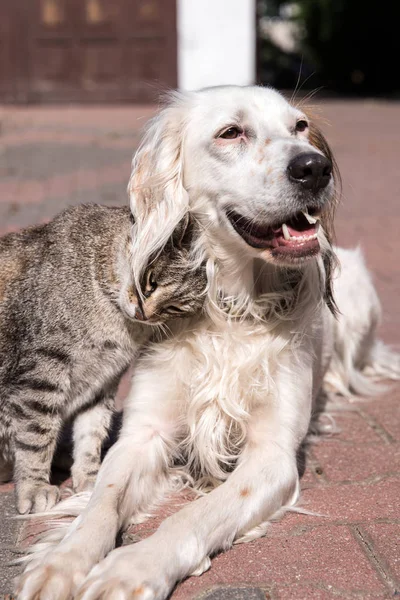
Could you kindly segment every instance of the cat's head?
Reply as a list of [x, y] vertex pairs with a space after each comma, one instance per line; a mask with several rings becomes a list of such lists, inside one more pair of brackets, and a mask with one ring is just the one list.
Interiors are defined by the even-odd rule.
[[191, 220], [187, 214], [180, 222], [175, 230], [171, 239], [164, 248], [162, 253], [152, 259], [143, 274], [141, 282], [141, 294], [137, 293], [135, 286], [131, 283], [126, 292], [128, 302], [130, 306], [129, 315], [136, 320], [153, 325], [163, 323], [171, 319], [193, 316], [201, 310], [204, 303], [207, 280], [204, 266], [194, 270], [191, 263], [190, 248], [193, 240], [194, 228]]

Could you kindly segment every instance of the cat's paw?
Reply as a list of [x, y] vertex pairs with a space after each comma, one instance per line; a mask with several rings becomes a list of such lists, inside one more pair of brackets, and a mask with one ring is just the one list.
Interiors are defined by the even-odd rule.
[[72, 487], [75, 493], [78, 493], [86, 491], [91, 491], [94, 487], [97, 475], [97, 470], [93, 470], [91, 475], [89, 475], [85, 472], [72, 469], [71, 471], [72, 479]]
[[47, 483], [32, 481], [17, 482], [17, 509], [20, 514], [35, 513], [47, 511], [53, 507], [59, 499], [60, 493], [58, 487]]

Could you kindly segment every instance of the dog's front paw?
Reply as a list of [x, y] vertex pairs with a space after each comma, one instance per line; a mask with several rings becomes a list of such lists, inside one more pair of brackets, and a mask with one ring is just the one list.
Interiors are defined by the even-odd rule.
[[17, 581], [16, 590], [16, 597], [20, 600], [64, 600], [69, 600], [73, 597], [76, 590], [85, 578], [86, 573], [81, 567], [82, 562], [72, 552], [67, 553], [55, 553], [39, 562], [33, 563]]
[[76, 600], [163, 600], [167, 597], [175, 582], [169, 579], [154, 555], [151, 559], [147, 551], [146, 540], [132, 546], [128, 546], [117, 549], [110, 553], [108, 557], [93, 568], [76, 595]]
[[59, 488], [48, 483], [32, 481], [25, 481], [17, 484], [17, 511], [22, 514], [43, 512], [52, 508], [58, 500], [60, 495]]

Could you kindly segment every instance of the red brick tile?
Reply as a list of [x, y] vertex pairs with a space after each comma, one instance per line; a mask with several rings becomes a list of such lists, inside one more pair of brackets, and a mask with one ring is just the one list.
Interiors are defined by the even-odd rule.
[[[13, 182], [4, 182], [0, 181], [0, 197], [7, 198], [9, 202], [13, 202], [23, 204], [42, 203], [49, 197], [56, 200], [57, 196], [63, 196], [69, 193], [72, 197], [74, 192], [87, 189], [94, 189], [103, 185], [113, 184], [128, 181], [130, 174], [131, 163], [129, 159], [117, 165], [113, 165], [108, 167], [103, 167], [100, 171], [96, 169], [91, 169], [82, 170], [79, 180], [76, 171], [72, 173], [56, 175], [48, 179], [41, 181], [26, 179], [22, 181], [17, 185]], [[120, 200], [126, 200], [127, 197]]]
[[7, 482], [9, 483], [0, 484], [0, 494], [3, 493], [7, 493], [13, 490], [14, 488], [14, 486], [12, 482]]
[[349, 444], [343, 444], [336, 442], [318, 444], [313, 447], [312, 451], [317, 460], [322, 467], [328, 480], [333, 482], [346, 481], [358, 481], [387, 474], [400, 474], [400, 444], [386, 444], [384, 443], [367, 445]]
[[195, 494], [188, 490], [186, 490], [176, 495], [172, 495], [154, 512], [153, 517], [140, 524], [131, 527], [130, 531], [134, 536], [138, 536], [141, 538], [145, 538], [152, 534], [160, 525], [164, 519], [178, 511], [187, 503], [195, 499]]
[[346, 524], [357, 523], [373, 523], [376, 519], [393, 520], [399, 520], [399, 500], [400, 478], [391, 478], [372, 484], [344, 485], [323, 485], [305, 489], [301, 493], [300, 501], [297, 506], [315, 514], [301, 514], [289, 511], [279, 522], [271, 524], [268, 532], [268, 536], [279, 537], [290, 535], [296, 535], [314, 527], [319, 527], [334, 523]]
[[400, 385], [394, 385], [391, 391], [381, 398], [379, 398], [375, 401], [363, 406], [363, 410], [374, 418], [395, 440], [400, 441]]
[[118, 137], [118, 134], [112, 135], [107, 135], [96, 133], [61, 131], [33, 129], [31, 130], [14, 131], [2, 136], [2, 142], [8, 146], [16, 146], [35, 143], [40, 144], [51, 142], [62, 145], [65, 144], [72, 144], [76, 146], [87, 146], [100, 145], [103, 147], [109, 146], [110, 150], [116, 147], [126, 148], [132, 151], [135, 139], [135, 146], [138, 141], [138, 134], [130, 136]]
[[[295, 586], [298, 591], [300, 585], [308, 589], [318, 587], [338, 593], [343, 596], [357, 594], [367, 598], [383, 598], [386, 590], [384, 586], [347, 527], [334, 527], [325, 526], [300, 535], [279, 539], [264, 538], [243, 546], [238, 546], [214, 559], [211, 569], [199, 579], [192, 578], [183, 583], [173, 596], [173, 600], [181, 600], [192, 597], [201, 590], [217, 584], [242, 583], [270, 587], [275, 586], [283, 592], [282, 586]], [[283, 598], [298, 598], [294, 592], [291, 597], [288, 591]], [[330, 596], [316, 595], [315, 598], [330, 598]]]
[[[303, 502], [307, 509], [341, 522], [368, 522], [378, 519], [399, 519], [399, 500], [400, 478], [390, 477], [391, 478], [370, 484], [324, 486], [307, 489], [302, 494]], [[306, 523], [307, 516], [298, 515], [299, 522]]]
[[373, 542], [374, 548], [377, 552], [380, 559], [384, 561], [388, 567], [393, 577], [397, 579], [400, 595], [400, 524], [382, 523], [374, 523], [363, 528], [369, 535]]
[[309, 462], [308, 462], [304, 473], [301, 478], [300, 482], [301, 486], [301, 489], [305, 489], [305, 488], [310, 485], [314, 485], [318, 482], [311, 467]]
[[[313, 586], [300, 584], [292, 584], [287, 586], [278, 586], [274, 591], [274, 599], [283, 600], [337, 600], [337, 598], [350, 598], [345, 591], [336, 589], [334, 585], [327, 586], [327, 589], [323, 589], [317, 585]], [[376, 591], [363, 590], [360, 600], [385, 600], [391, 597], [390, 592], [383, 590], [379, 593]]]
[[[351, 410], [338, 412], [333, 411], [329, 413], [334, 420], [336, 426], [340, 429], [340, 433], [329, 436], [327, 435], [321, 437], [322, 442], [340, 441], [360, 444], [365, 443], [381, 442], [382, 439], [359, 413], [357, 410], [349, 411]], [[322, 423], [327, 422], [328, 420], [327, 416], [322, 416], [321, 419]]]

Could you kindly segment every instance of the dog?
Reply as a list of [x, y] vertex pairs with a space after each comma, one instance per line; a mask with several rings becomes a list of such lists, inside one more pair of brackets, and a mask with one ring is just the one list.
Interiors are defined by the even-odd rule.
[[[357, 277], [339, 275], [332, 238], [339, 177], [332, 152], [315, 122], [300, 108], [291, 105], [277, 92], [270, 88], [230, 86], [172, 95], [167, 105], [152, 122], [135, 157], [129, 187], [135, 224], [132, 240], [132, 271], [138, 282], [150, 256], [164, 247], [181, 217], [189, 211], [201, 230], [192, 254], [193, 266], [206, 261], [208, 283], [204, 314], [171, 326], [171, 336], [147, 348], [136, 365], [120, 438], [106, 456], [92, 495], [75, 495], [54, 508], [51, 515], [78, 515], [71, 525], [56, 527], [33, 550], [18, 587], [19, 600], [84, 600], [165, 599], [180, 579], [209, 569], [211, 556], [239, 541], [248, 541], [264, 534], [266, 521], [295, 505], [300, 494], [296, 455], [308, 429], [314, 404], [325, 378], [332, 387], [339, 381], [344, 390], [357, 392], [357, 385], [373, 386], [371, 376], [398, 376], [398, 359], [374, 339], [380, 307], [376, 295], [359, 312], [351, 303], [346, 317], [334, 298], [351, 298], [353, 285], [370, 290], [371, 280], [359, 253], [351, 251], [346, 259]], [[135, 544], [113, 550], [118, 532], [130, 523], [140, 521], [167, 493], [185, 483], [210, 491], [165, 520], [152, 536]], [[357, 312], [357, 335], [351, 328]]]

